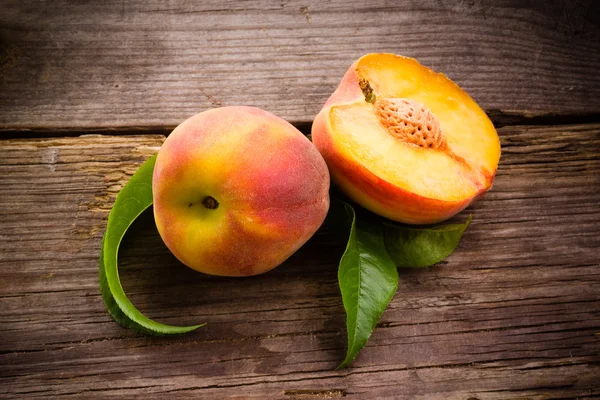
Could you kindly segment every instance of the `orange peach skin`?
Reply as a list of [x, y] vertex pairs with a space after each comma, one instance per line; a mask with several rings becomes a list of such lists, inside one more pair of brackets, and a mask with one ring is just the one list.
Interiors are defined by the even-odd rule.
[[[448, 219], [464, 209], [471, 203], [483, 195], [491, 187], [483, 188], [473, 197], [460, 201], [446, 201], [424, 197], [406, 190], [382, 179], [371, 172], [357, 161], [335, 147], [332, 138], [332, 129], [329, 116], [332, 106], [359, 101], [364, 101], [364, 95], [359, 86], [359, 78], [356, 71], [359, 61], [355, 61], [347, 71], [337, 89], [330, 97], [315, 119], [312, 128], [312, 140], [323, 156], [326, 161], [330, 171], [332, 180], [354, 201], [373, 212], [389, 219], [411, 224], [428, 224], [435, 223]], [[489, 176], [489, 182], [493, 182], [493, 176]]]
[[[294, 127], [280, 118], [257, 108], [247, 107], [226, 107], [207, 111], [191, 117], [176, 128], [166, 140], [158, 154], [153, 179], [154, 214], [158, 230], [165, 244], [178, 259], [191, 268], [209, 274], [223, 276], [247, 276], [263, 273], [281, 264], [307, 241], [322, 224], [329, 208], [329, 173], [323, 158], [309, 140]], [[202, 202], [209, 196], [219, 202], [216, 209], [207, 208]]]

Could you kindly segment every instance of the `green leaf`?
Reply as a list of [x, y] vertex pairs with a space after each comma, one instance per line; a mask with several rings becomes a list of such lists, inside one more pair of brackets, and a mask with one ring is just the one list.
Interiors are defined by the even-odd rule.
[[110, 314], [120, 325], [148, 335], [163, 335], [178, 334], [188, 332], [204, 325], [182, 326], [172, 326], [158, 323], [148, 318], [138, 311], [127, 298], [120, 283], [117, 264], [119, 245], [127, 230], [136, 218], [145, 210], [152, 205], [152, 175], [156, 159], [156, 155], [145, 162], [132, 177], [119, 193], [108, 218], [107, 228], [103, 238], [99, 264], [100, 286], [103, 300]]
[[399, 267], [427, 267], [435, 264], [441, 261], [453, 252], [458, 245], [463, 233], [473, 218], [469, 215], [469, 219], [464, 224], [452, 224], [439, 226], [431, 228], [419, 228], [396, 225], [389, 223], [384, 223], [385, 237], [385, 243], [389, 253], [395, 264]]
[[338, 368], [344, 368], [353, 360], [366, 343], [377, 323], [380, 317], [392, 298], [398, 286], [398, 274], [396, 266], [385, 248], [383, 227], [381, 222], [372, 220], [368, 215], [356, 214], [351, 205], [345, 203], [345, 209], [352, 221], [348, 243], [339, 265], [338, 276], [344, 307], [346, 311], [346, 321], [348, 336], [348, 346], [345, 359]]

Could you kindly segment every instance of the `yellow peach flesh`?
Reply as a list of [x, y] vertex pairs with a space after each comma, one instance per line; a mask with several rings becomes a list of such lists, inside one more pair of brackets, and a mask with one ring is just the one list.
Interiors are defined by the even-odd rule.
[[[420, 65], [416, 60], [390, 54], [369, 54], [354, 63], [334, 93], [316, 118], [312, 133], [314, 142], [325, 157], [335, 182], [355, 201], [382, 216], [402, 222], [419, 224], [439, 222], [452, 216], [490, 188], [496, 171], [500, 155], [499, 139], [489, 118], [469, 96], [448, 78]], [[440, 130], [440, 139], [431, 149], [416, 145], [417, 141], [403, 138], [384, 119], [386, 114], [380, 112], [383, 101], [393, 105], [402, 103], [418, 105], [431, 119]]]
[[424, 105], [437, 117], [452, 152], [465, 160], [474, 170], [481, 169], [489, 175], [496, 171], [500, 155], [500, 144], [495, 128], [485, 113], [469, 95], [444, 75], [433, 71], [423, 66], [413, 59], [389, 54], [375, 54], [362, 57], [356, 72], [369, 82], [377, 96], [383, 98], [406, 98]]
[[399, 141], [389, 134], [378, 121], [370, 104], [364, 102], [358, 104], [332, 107], [330, 115], [332, 128], [332, 138], [335, 144], [346, 156], [361, 160], [373, 174], [406, 190], [417, 192], [423, 196], [441, 200], [456, 201], [477, 193], [478, 188], [467, 176], [469, 171], [441, 151], [428, 151]]

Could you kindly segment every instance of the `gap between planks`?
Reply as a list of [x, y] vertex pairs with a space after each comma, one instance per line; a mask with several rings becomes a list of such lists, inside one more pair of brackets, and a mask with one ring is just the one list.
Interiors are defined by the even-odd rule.
[[[42, 128], [33, 127], [29, 128], [10, 129], [0, 128], [0, 143], [4, 140], [21, 138], [26, 139], [72, 137], [97, 134], [114, 136], [155, 135], [161, 135], [168, 136], [176, 126], [172, 125], [156, 126], [134, 126], [112, 127], [94, 127], [84, 128], [76, 127]], [[508, 113], [497, 110], [491, 110], [486, 113], [497, 129], [508, 126], [543, 126], [585, 124], [591, 124], [600, 122], [600, 113], [578, 114], [561, 115], [557, 114], [526, 114]], [[311, 134], [312, 121], [288, 121], [306, 136]]]

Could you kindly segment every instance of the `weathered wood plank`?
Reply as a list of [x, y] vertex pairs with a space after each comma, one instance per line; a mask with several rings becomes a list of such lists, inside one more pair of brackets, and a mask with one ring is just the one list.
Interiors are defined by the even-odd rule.
[[122, 282], [135, 305], [150, 316], [166, 323], [209, 322], [206, 328], [177, 338], [149, 338], [121, 328], [109, 318], [98, 293], [97, 258], [107, 213], [118, 190], [142, 161], [157, 150], [164, 138], [153, 135], [125, 137], [91, 135], [78, 138], [10, 140], [0, 141], [0, 398], [86, 397], [147, 398], [181, 397], [271, 399], [351, 398], [442, 399], [580, 399], [600, 396], [600, 268], [600, 125], [509, 127], [499, 129], [504, 151], [494, 190], [469, 210], [475, 217], [458, 250], [438, 267], [422, 270], [401, 270], [399, 290], [365, 350], [349, 370], [333, 371], [343, 357], [345, 343], [344, 316], [336, 280], [336, 265], [345, 243], [326, 226], [284, 265], [265, 275], [242, 280], [203, 276], [182, 266], [168, 253], [154, 227], [151, 213], [144, 214], [127, 235], [121, 253]]
[[600, 113], [600, 6], [592, 0], [562, 2], [502, 0], [497, 2], [418, 0], [400, 2], [344, 0], [328, 2], [280, 1], [178, 1], [138, 0], [134, 1], [74, 2], [63, 0], [9, 1], [0, 6], [0, 130], [20, 130], [172, 127], [196, 112], [219, 105], [256, 105], [296, 123], [311, 121], [353, 60], [366, 53], [387, 51], [416, 57], [426, 65], [446, 73], [469, 92], [487, 110], [524, 115]]

